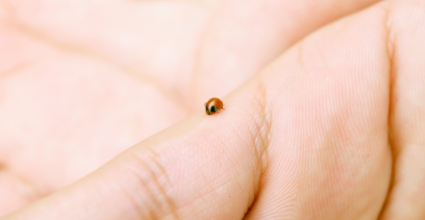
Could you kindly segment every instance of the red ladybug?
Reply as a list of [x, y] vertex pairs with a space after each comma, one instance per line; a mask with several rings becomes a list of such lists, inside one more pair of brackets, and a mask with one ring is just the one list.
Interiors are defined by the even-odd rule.
[[210, 115], [218, 113], [223, 109], [223, 103], [220, 99], [216, 98], [211, 98], [209, 101], [204, 104], [205, 106], [207, 116], [208, 115]]

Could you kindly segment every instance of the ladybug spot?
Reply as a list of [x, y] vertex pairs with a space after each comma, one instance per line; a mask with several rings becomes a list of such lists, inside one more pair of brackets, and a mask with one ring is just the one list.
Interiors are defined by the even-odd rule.
[[216, 112], [217, 111], [217, 107], [216, 106], [212, 106], [211, 108], [211, 112]]

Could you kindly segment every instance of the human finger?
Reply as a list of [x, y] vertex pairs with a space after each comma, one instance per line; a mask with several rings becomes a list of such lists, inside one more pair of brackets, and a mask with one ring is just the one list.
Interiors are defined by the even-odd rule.
[[331, 0], [310, 0], [292, 1], [270, 0], [256, 0], [250, 1], [240, 0], [225, 1], [212, 13], [212, 17], [205, 30], [196, 59], [198, 63], [195, 67], [193, 86], [195, 92], [191, 91], [190, 96], [196, 96], [196, 101], [190, 99], [190, 103], [198, 105], [205, 99], [212, 96], [222, 96], [233, 90], [255, 74], [269, 62], [274, 59], [287, 48], [314, 30], [336, 19], [347, 15], [378, 1], [376, 0], [364, 0], [360, 1], [352, 0], [335, 1]]
[[393, 48], [392, 59], [392, 85], [390, 118], [391, 132], [391, 141], [393, 150], [394, 166], [393, 183], [390, 190], [387, 204], [382, 214], [382, 219], [388, 220], [395, 219], [404, 219], [408, 220], [419, 219], [425, 219], [425, 191], [422, 189], [425, 184], [425, 102], [425, 90], [424, 86], [425, 78], [425, 44], [423, 40], [425, 36], [425, 1], [413, 0], [403, 1], [395, 0], [390, 2], [388, 10], [389, 12], [389, 25], [390, 41]]
[[376, 219], [382, 208], [390, 181], [391, 169], [391, 156], [388, 141], [389, 74], [390, 64], [388, 57], [386, 19], [386, 5], [381, 3], [330, 25], [299, 42], [284, 55], [264, 70], [265, 85], [269, 85], [267, 91], [278, 91], [267, 96], [273, 112], [270, 144], [267, 151], [269, 156], [267, 169], [263, 173], [258, 196], [245, 219]]
[[[218, 115], [208, 116], [203, 111], [145, 140], [117, 157], [92, 174], [68, 187], [9, 216], [4, 219], [139, 219], [241, 219], [254, 199], [259, 181], [267, 129], [266, 116], [263, 111], [262, 94], [257, 83], [253, 83], [236, 94], [225, 99], [225, 110]], [[248, 109], [247, 106], [256, 106]]]

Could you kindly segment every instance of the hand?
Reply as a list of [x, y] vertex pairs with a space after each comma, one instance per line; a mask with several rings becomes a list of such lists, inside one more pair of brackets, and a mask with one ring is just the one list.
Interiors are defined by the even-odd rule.
[[[3, 219], [173, 219], [377, 219], [423, 219], [425, 215], [424, 168], [425, 90], [422, 85], [425, 79], [425, 44], [422, 39], [425, 34], [425, 2], [418, 0], [395, 0], [376, 3], [372, 0], [319, 1], [315, 0], [291, 1], [270, 0], [186, 1], [6, 1], [0, 2], [0, 163], [0, 211], [3, 215], [22, 207]], [[231, 92], [223, 98], [226, 110], [217, 115], [207, 116], [203, 111], [203, 103], [212, 97], [222, 97]], [[134, 144], [134, 146], [111, 160], [116, 155]]]

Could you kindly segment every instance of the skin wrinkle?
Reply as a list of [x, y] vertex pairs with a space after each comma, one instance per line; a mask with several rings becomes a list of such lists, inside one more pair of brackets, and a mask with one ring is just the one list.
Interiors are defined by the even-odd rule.
[[[97, 200], [89, 205], [82, 207], [82, 209], [86, 215], [87, 216], [89, 216], [89, 213], [92, 213], [92, 207], [97, 205], [101, 202], [100, 201], [108, 197], [104, 195], [104, 193], [100, 187], [93, 187], [93, 191], [97, 195]], [[105, 179], [107, 178], [107, 174], [103, 172], [100, 172], [97, 174], [103, 178], [101, 179], [105, 178]], [[116, 181], [112, 183], [111, 186], [116, 186], [120, 187], [120, 185]], [[58, 204], [63, 203], [58, 198], [54, 203], [54, 204]], [[99, 186], [96, 184], [94, 184], [94, 186]], [[112, 163], [114, 163], [113, 160]]]
[[[257, 142], [258, 138], [262, 138], [261, 137], [260, 127], [257, 122], [253, 124], [257, 126], [256, 127], [255, 131], [253, 131], [250, 129], [252, 133], [253, 140], [252, 143], [254, 144], [255, 148], [254, 154], [256, 158], [256, 161], [259, 161], [260, 156], [262, 153], [257, 152], [262, 148]], [[242, 141], [246, 143], [247, 147], [248, 146], [251, 144], [245, 140], [239, 133], [237, 129], [232, 125], [231, 121], [227, 121], [229, 122], [228, 124], [232, 126]], [[253, 121], [258, 122], [255, 119], [256, 114], [251, 112], [251, 106], [247, 107], [249, 108], [244, 109], [244, 112], [250, 113], [252, 120]], [[258, 133], [257, 135], [254, 133]], [[258, 114], [261, 115], [261, 114], [262, 113]], [[250, 127], [249, 124], [248, 127]], [[260, 162], [259, 164], [261, 164]]]
[[[206, 194], [200, 195], [196, 197], [190, 202], [180, 207], [179, 208], [179, 209], [183, 209], [185, 207], [190, 205], [203, 198], [204, 198], [205, 195], [207, 195], [213, 191], [214, 191], [214, 188], [212, 188], [212, 190], [206, 192]], [[199, 169], [202, 169], [205, 165], [209, 163], [209, 161], [212, 161], [219, 157], [220, 157], [221, 153], [219, 151], [214, 157], [199, 166]], [[207, 181], [208, 183], [200, 189], [197, 191], [200, 191], [210, 187], [212, 183], [212, 181]], [[201, 174], [202, 175], [204, 180], [208, 180], [208, 179], [204, 174], [202, 171]], [[221, 139], [219, 138], [215, 140], [221, 140], [219, 141], [223, 144], [220, 145], [225, 145], [225, 142]], [[223, 173], [221, 174], [225, 174], [229, 171], [233, 169], [233, 167], [231, 167]]]
[[[230, 183], [228, 182], [225, 183], [221, 185], [219, 186], [221, 187], [215, 188], [214, 188], [206, 194], [204, 195], [212, 194], [210, 193], [216, 192], [220, 189], [228, 185]], [[210, 210], [207, 209], [202, 210], [201, 212], [197, 213], [198, 216]], [[219, 206], [220, 207], [221, 207], [225, 205], [225, 203], [224, 203]]]
[[[212, 158], [209, 158], [209, 160], [201, 164], [200, 165], [200, 166], [194, 169], [194, 172], [196, 172], [201, 169], [206, 165], [204, 164], [208, 164], [210, 160], [214, 160], [216, 158], [220, 156], [220, 152], [217, 152], [219, 153]], [[178, 208], [181, 209], [186, 206], [190, 205], [190, 203], [186, 203], [188, 204], [182, 204], [184, 205]], [[187, 175], [182, 176], [183, 180], [186, 180], [187, 176]], [[202, 188], [200, 189], [203, 189], [209, 186], [209, 184], [208, 184]], [[203, 196], [194, 197], [196, 198], [196, 200], [202, 197]], [[200, 145], [203, 143], [197, 143], [194, 145]], [[177, 184], [175, 185], [182, 183], [180, 182], [182, 181], [174, 183]], [[208, 179], [204, 176], [203, 176], [205, 180], [206, 179]], [[202, 176], [204, 174], [201, 172]]]
[[[176, 211], [177, 209], [175, 203], [167, 194], [168, 191], [164, 190], [164, 187], [159, 187], [159, 189], [164, 196], [166, 201], [169, 213], [166, 213], [165, 216], [171, 215], [175, 219], [181, 219], [178, 215]], [[171, 187], [171, 183], [167, 174], [165, 170], [161, 164], [154, 158], [156, 157], [150, 157], [156, 168], [159, 168], [161, 175], [158, 176], [157, 174], [150, 169], [155, 177], [154, 181], [156, 181], [156, 185], [160, 186], [161, 185], [158, 180], [159, 180], [160, 177], [164, 177], [167, 181], [167, 182]], [[150, 147], [147, 148], [150, 149]]]
[[[245, 112], [249, 112], [253, 120], [251, 121], [257, 122], [253, 124], [256, 125], [256, 131], [250, 131], [254, 133], [252, 133], [254, 147], [254, 153], [256, 164], [255, 162], [252, 169], [252, 173], [253, 177], [259, 177], [257, 178], [253, 178], [252, 188], [254, 191], [253, 193], [254, 197], [252, 201], [248, 204], [247, 205], [247, 211], [243, 214], [245, 215], [253, 204], [254, 204], [259, 191], [259, 187], [260, 185], [259, 181], [262, 179], [261, 176], [263, 172], [262, 171], [262, 163], [261, 161], [262, 159], [265, 146], [261, 146], [262, 142], [258, 143], [257, 140], [262, 138], [261, 131], [259, 123], [255, 118], [256, 118], [256, 114], [253, 114], [249, 109]], [[256, 174], [256, 170], [257, 170], [260, 169], [258, 174]], [[258, 114], [262, 116], [262, 113]], [[252, 108], [247, 108], [250, 109]]]
[[254, 205], [257, 200], [260, 193], [263, 180], [262, 177], [267, 170], [269, 158], [268, 151], [270, 141], [271, 119], [271, 109], [269, 106], [267, 96], [267, 88], [261, 77], [258, 80], [257, 90], [259, 91], [259, 95], [255, 97], [260, 108], [258, 114], [252, 114], [251, 112], [251, 117], [260, 116], [260, 121], [254, 120], [255, 124], [257, 128], [257, 133], [258, 134], [254, 135], [255, 139], [260, 141], [254, 141], [256, 161], [257, 166], [260, 170], [258, 175], [253, 175], [259, 179], [254, 178], [254, 197], [251, 203], [248, 205], [246, 213], [244, 215], [243, 219], [247, 217], [249, 214], [253, 205]]
[[[153, 159], [159, 156], [158, 155], [150, 146], [146, 146], [145, 149], [147, 149], [152, 156], [149, 158], [152, 158], [154, 163], [155, 163], [157, 168], [159, 168], [164, 177], [167, 181], [168, 184], [171, 185], [171, 182], [168, 175], [167, 175], [166, 171], [162, 165], [157, 161], [159, 160]], [[139, 157], [141, 156], [137, 155], [137, 152], [133, 152]]]
[[[137, 214], [140, 218], [144, 218], [144, 217], [148, 216], [152, 219], [155, 219], [153, 212], [149, 212], [149, 209], [148, 212], [150, 214], [146, 215], [145, 213], [145, 209], [144, 211], [142, 207], [139, 207], [139, 206], [135, 200], [131, 195], [133, 194], [127, 190], [126, 190], [124, 186], [118, 182], [117, 183], [118, 187], [119, 186], [121, 190], [126, 196], [130, 202], [131, 205]], [[141, 180], [141, 184], [143, 184], [143, 188], [147, 188], [146, 184], [144, 184]], [[153, 197], [153, 195], [148, 190], [150, 197]]]
[[[138, 177], [141, 188], [148, 192], [150, 200], [148, 201], [154, 202], [157, 210], [153, 209], [149, 209], [147, 210], [152, 219], [157, 219], [161, 216], [165, 216], [170, 214], [176, 219], [180, 219], [176, 212], [176, 206], [174, 202], [166, 193], [166, 191], [162, 185], [158, 181], [159, 177], [168, 175], [166, 173], [162, 173], [158, 176], [156, 173], [146, 161], [135, 153], [130, 151], [130, 155], [137, 160], [137, 163], [140, 163], [143, 171], [140, 173], [139, 168], [127, 167], [126, 166], [125, 170], [130, 171], [136, 176]], [[124, 193], [126, 193], [129, 199], [139, 216], [143, 218], [145, 216], [146, 212], [143, 200], [141, 204], [137, 202], [138, 199], [133, 197], [139, 195], [129, 192], [122, 186]], [[149, 189], [153, 188], [147, 186], [154, 182], [154, 190], [150, 190]], [[150, 174], [147, 180], [142, 176], [146, 173]], [[159, 199], [156, 198], [164, 198], [164, 202]], [[164, 170], [163, 168], [159, 168], [160, 172]], [[153, 157], [149, 157], [154, 161], [156, 161]], [[159, 191], [162, 195], [156, 195]], [[152, 193], [154, 191], [157, 193]], [[168, 213], [163, 211], [168, 211]]]
[[[117, 185], [121, 188], [121, 190], [127, 197], [134, 210], [140, 218], [144, 218], [148, 216], [152, 219], [157, 219], [157, 215], [155, 214], [159, 211], [154, 212], [156, 211], [152, 208], [141, 206], [135, 201], [138, 199], [134, 199], [132, 195], [133, 193], [129, 192], [124, 186], [117, 181], [116, 180]], [[143, 179], [138, 173], [137, 170], [132, 169], [128, 168], [127, 171], [129, 171], [139, 178], [140, 181], [137, 182], [141, 183], [138, 185], [142, 187], [141, 188], [145, 189], [150, 199], [151, 197], [150, 202], [156, 204], [153, 206], [157, 207], [158, 205], [158, 201], [154, 198], [158, 198], [153, 195], [151, 190], [149, 190], [149, 188], [146, 183]], [[144, 168], [148, 167], [147, 166], [142, 160], [138, 162], [142, 163]]]
[[[263, 156], [259, 156], [259, 149], [261, 149], [256, 142], [257, 138], [254, 138], [253, 142], [255, 147], [254, 152], [256, 164], [255, 162], [252, 168], [252, 173], [253, 177], [259, 177], [257, 178], [253, 178], [252, 188], [254, 191], [253, 193], [254, 197], [252, 201], [247, 204], [247, 210], [244, 214], [245, 216], [249, 209], [255, 202], [256, 197], [258, 193], [259, 183], [261, 179], [262, 169], [261, 170], [262, 162], [261, 163], [262, 157]], [[241, 140], [247, 144], [247, 147], [251, 145], [243, 138], [242, 137], [237, 130], [232, 124], [229, 120], [228, 124], [232, 125], [235, 131], [238, 135]], [[252, 111], [247, 110], [244, 112], [250, 112], [251, 114], [252, 117], [256, 117], [251, 112]], [[255, 174], [257, 169], [260, 169], [259, 174], [260, 175]], [[257, 125], [257, 132], [253, 132], [256, 133], [260, 133], [260, 128], [259, 130]], [[251, 135], [254, 137], [259, 136], [257, 135]], [[260, 153], [260, 155], [262, 155], [262, 153]], [[255, 121], [257, 120], [252, 120]]]
[[[257, 102], [261, 106], [259, 115], [261, 116], [260, 121], [261, 122], [257, 122], [258, 130], [259, 133], [257, 139], [261, 140], [260, 141], [260, 145], [256, 146], [257, 150], [260, 149], [260, 166], [261, 170], [260, 174], [260, 181], [263, 173], [267, 172], [266, 171], [269, 158], [268, 156], [268, 152], [270, 141], [270, 135], [271, 137], [270, 131], [272, 126], [272, 122], [271, 118], [272, 114], [272, 108], [270, 108], [270, 104], [268, 103], [267, 94], [267, 86], [266, 88], [265, 83], [261, 78], [258, 85], [260, 93], [259, 101]], [[261, 144], [264, 146], [261, 148]]]
[[394, 90], [395, 74], [394, 59], [396, 48], [395, 41], [392, 37], [393, 35], [391, 11], [391, 2], [387, 1], [382, 4], [382, 8], [385, 14], [384, 26], [386, 31], [385, 35], [384, 35], [387, 47], [386, 46], [389, 65], [389, 93], [388, 120], [388, 147], [390, 148], [391, 160], [391, 173], [390, 180], [385, 198], [377, 218], [382, 219], [385, 212], [389, 204], [389, 199], [391, 196], [391, 192], [394, 187], [395, 183], [395, 174], [396, 166], [394, 140], [393, 129], [393, 123], [391, 119], [391, 115], [393, 115], [392, 106], [394, 106], [394, 96], [393, 92]]
[[[157, 186], [159, 186], [159, 189], [163, 196], [164, 196], [166, 203], [167, 211], [170, 213], [164, 213], [165, 216], [171, 215], [175, 219], [181, 219], [177, 213], [177, 210], [175, 202], [173, 201], [171, 197], [169, 197], [167, 193], [168, 191], [169, 190], [164, 190], [164, 187], [161, 187], [161, 185], [158, 180], [159, 180], [159, 176], [154, 171], [147, 165], [149, 167], [155, 178], [154, 181], [155, 181]], [[165, 170], [161, 164], [153, 157], [151, 157], [157, 168], [159, 168], [161, 172], [161, 174], [160, 176], [164, 176], [165, 178], [168, 182], [170, 186], [169, 187], [171, 190], [171, 184], [168, 176]]]
[[[203, 199], [206, 195], [208, 195], [214, 191], [214, 189], [211, 189], [204, 193], [199, 195], [200, 196], [195, 197], [192, 201], [182, 205], [177, 209], [181, 210], [195, 203], [199, 200]], [[210, 188], [211, 184], [211, 182], [209, 183], [199, 190], [203, 190], [207, 188]], [[207, 179], [207, 178], [202, 172], [201, 174], [203, 179]], [[202, 213], [206, 210], [204, 210], [199, 213]], [[230, 168], [229, 170], [231, 170]], [[197, 214], [199, 214], [198, 212]]]
[[[196, 213], [196, 216], [201, 216], [208, 211], [210, 211], [209, 209], [205, 209], [200, 212]], [[214, 192], [219, 189], [229, 184], [227, 183], [225, 184], [224, 184], [220, 187], [214, 190]], [[228, 204], [226, 203], [224, 203], [219, 206], [217, 207], [219, 208], [223, 207]], [[210, 193], [213, 192], [212, 190]]]
[[[235, 168], [231, 167], [223, 172], [221, 176], [216, 179], [212, 180], [214, 181], [209, 181], [209, 183], [204, 186], [200, 189], [198, 190], [200, 191], [204, 190], [208, 188], [211, 188], [211, 190], [207, 191], [202, 195], [196, 198], [193, 202], [197, 201], [197, 200], [201, 199], [206, 195], [210, 194], [212, 192], [218, 190], [210, 186], [214, 184], [212, 183], [218, 179], [222, 178], [222, 176], [223, 176]], [[208, 179], [207, 178], [202, 172], [204, 179]], [[184, 207], [185, 206], [178, 208], [180, 209]], [[186, 206], [189, 204], [184, 205]]]
[[[186, 204], [181, 207], [179, 207], [179, 211], [180, 210], [192, 204], [192, 203], [196, 203], [199, 200], [203, 199], [205, 196], [217, 191], [218, 190], [225, 186], [229, 184], [228, 182], [223, 184], [218, 188], [210, 187], [212, 185], [212, 181], [211, 180], [208, 184], [199, 190], [200, 191], [207, 188], [212, 188], [206, 192], [205, 192], [201, 195], [197, 197], [194, 198], [197, 198], [191, 201], [191, 202]], [[225, 173], [226, 175], [229, 171], [233, 170], [233, 168], [232, 166], [231, 168], [227, 170], [223, 173], [222, 174], [219, 178], [221, 178]], [[209, 209], [205, 209], [200, 212], [196, 214], [198, 215], [202, 215], [201, 214], [206, 212]], [[204, 179], [208, 179], [207, 178], [206, 176], [202, 174]]]

